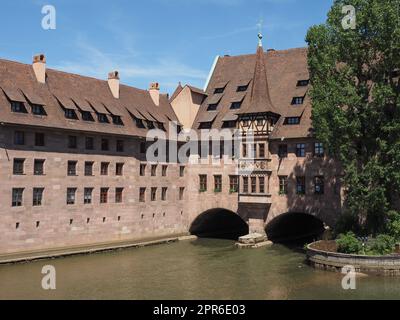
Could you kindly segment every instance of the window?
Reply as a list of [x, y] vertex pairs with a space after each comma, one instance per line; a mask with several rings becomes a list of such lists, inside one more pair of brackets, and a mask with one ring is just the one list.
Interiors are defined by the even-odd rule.
[[261, 144], [259, 144], [259, 158], [265, 158], [265, 144], [263, 143]]
[[77, 174], [77, 161], [68, 161], [67, 170], [67, 175], [70, 176], [76, 176]]
[[13, 188], [12, 191], [12, 206], [15, 207], [21, 207], [23, 203], [23, 195], [24, 189], [22, 188]]
[[94, 119], [91, 113], [87, 111], [82, 111], [82, 120], [84, 121], [88, 121], [93, 122], [94, 120]]
[[296, 193], [300, 195], [304, 195], [306, 192], [305, 181], [305, 177], [297, 177], [296, 182]]
[[116, 166], [116, 174], [117, 176], [121, 176], [123, 175], [123, 171], [124, 163], [117, 163]]
[[84, 188], [84, 204], [91, 204], [92, 202], [92, 200], [93, 188]]
[[207, 175], [199, 175], [199, 181], [200, 181], [199, 185], [200, 189], [200, 192], [204, 192], [207, 191]]
[[77, 189], [75, 188], [68, 188], [67, 191], [67, 205], [74, 205], [76, 200], [76, 193]]
[[24, 104], [22, 102], [12, 101], [11, 102], [11, 111], [17, 113], [26, 113], [26, 110]]
[[25, 143], [25, 133], [21, 131], [16, 131], [14, 134], [14, 144], [17, 145], [24, 145]]
[[162, 168], [162, 176], [165, 177], [167, 176], [167, 172], [168, 166], [167, 165], [163, 165]]
[[292, 105], [300, 105], [304, 103], [304, 97], [294, 97], [292, 101]]
[[225, 88], [226, 87], [219, 87], [221, 88], [217, 88], [214, 90], [214, 94], [220, 94], [224, 92]]
[[23, 175], [24, 173], [24, 165], [25, 159], [14, 159], [13, 166], [13, 174], [16, 175]]
[[237, 193], [238, 191], [238, 176], [232, 176], [228, 177], [230, 178], [230, 193]]
[[124, 152], [124, 141], [122, 140], [117, 140], [116, 145], [116, 151], [119, 152]]
[[109, 140], [104, 138], [101, 141], [101, 150], [104, 151], [108, 151], [109, 149]]
[[85, 162], [85, 166], [84, 170], [85, 176], [93, 176], [93, 168], [94, 162]]
[[157, 188], [156, 187], [152, 187], [151, 190], [151, 201], [156, 201]]
[[250, 121], [248, 120], [243, 120], [242, 123], [243, 127], [248, 127], [250, 123]]
[[145, 176], [146, 170], [146, 164], [140, 164], [140, 176]]
[[242, 144], [242, 150], [243, 158], [247, 158], [247, 148], [248, 148], [247, 144]]
[[283, 124], [290, 125], [296, 125], [300, 124], [300, 117], [289, 117], [285, 119], [285, 123]]
[[185, 166], [180, 166], [180, 177], [184, 177], [185, 173]]
[[145, 198], [146, 188], [140, 188], [139, 193], [139, 202], [145, 202]]
[[44, 188], [34, 188], [33, 191], [33, 206], [41, 206], [42, 204]]
[[146, 125], [148, 129], [154, 129], [155, 127], [154, 123], [151, 121], [146, 121]]
[[264, 176], [260, 176], [259, 179], [259, 193], [264, 194], [265, 192], [265, 178]]
[[109, 123], [108, 119], [106, 114], [99, 113], [98, 115], [97, 113], [98, 121], [101, 123]]
[[108, 194], [109, 188], [101, 188], [100, 191], [100, 203], [103, 204], [104, 204], [108, 203]]
[[161, 199], [162, 201], [166, 201], [167, 199], [167, 192], [168, 188], [167, 187], [163, 187], [162, 190], [161, 195]]
[[220, 175], [215, 175], [214, 178], [214, 192], [218, 192], [216, 193], [222, 192], [222, 176]]
[[86, 137], [85, 140], [85, 148], [88, 150], [94, 150], [94, 138], [90, 137]]
[[200, 123], [199, 129], [211, 129], [212, 127], [212, 122], [204, 122]]
[[296, 144], [296, 156], [299, 157], [305, 157], [305, 144], [301, 143], [300, 144]]
[[286, 176], [280, 176], [279, 179], [279, 194], [283, 195], [288, 193], [288, 177]]
[[324, 150], [323, 143], [322, 143], [319, 142], [314, 144], [314, 155], [317, 157], [324, 157]]
[[68, 136], [68, 148], [72, 149], [76, 149], [77, 147], [77, 137], [75, 136]]
[[124, 188], [116, 188], [115, 191], [115, 203], [122, 203], [123, 201], [123, 192]]
[[244, 92], [248, 90], [248, 85], [240, 85], [242, 86], [238, 86], [237, 91], [238, 92]]
[[248, 193], [249, 189], [249, 178], [247, 177], [243, 177], [243, 193], [246, 194]]
[[231, 105], [230, 109], [233, 110], [240, 109], [242, 104], [242, 101], [237, 101], [239, 102], [233, 102]]
[[34, 175], [44, 175], [44, 166], [45, 160], [41, 160], [35, 159], [34, 162]]
[[218, 104], [209, 104], [207, 110], [208, 111], [213, 111], [217, 110]]
[[66, 109], [64, 110], [65, 118], [70, 119], [72, 119], [76, 120], [77, 118], [76, 112], [72, 109]]
[[156, 176], [157, 169], [157, 165], [152, 165], [151, 168], [151, 176]]
[[145, 154], [147, 150], [146, 144], [145, 142], [141, 142], [140, 145], [140, 152], [141, 154]]
[[101, 164], [101, 168], [100, 173], [102, 176], [106, 176], [108, 175], [108, 171], [109, 165], [111, 163], [106, 162], [102, 162]]
[[180, 201], [184, 199], [184, 193], [185, 189], [184, 187], [180, 187], [179, 190], [179, 199]]
[[257, 193], [257, 178], [255, 177], [251, 177], [251, 193]]
[[114, 116], [113, 114], [112, 118], [113, 124], [122, 126], [123, 124], [123, 122], [120, 116]]
[[299, 87], [308, 86], [309, 82], [309, 80], [299, 80], [297, 83], [297, 87]]
[[42, 133], [35, 133], [35, 146], [37, 146], [41, 147], [45, 146], [45, 135]]
[[32, 113], [35, 115], [46, 115], [46, 113], [42, 105], [34, 104], [32, 104]]
[[279, 158], [286, 158], [288, 155], [288, 149], [286, 144], [284, 145], [279, 145], [279, 149], [278, 152]]
[[237, 122], [233, 120], [231, 121], [224, 121], [223, 124], [223, 126], [221, 127], [226, 128], [236, 128]]
[[320, 195], [324, 194], [324, 177], [322, 176], [318, 176], [314, 178], [314, 192], [316, 195]]
[[257, 126], [263, 126], [264, 124], [264, 119], [257, 119]]

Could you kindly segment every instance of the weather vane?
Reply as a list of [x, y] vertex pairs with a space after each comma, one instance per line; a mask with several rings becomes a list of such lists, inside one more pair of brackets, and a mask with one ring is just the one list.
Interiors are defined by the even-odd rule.
[[259, 41], [259, 46], [262, 47], [262, 43], [263, 35], [262, 33], [263, 29], [263, 25], [264, 21], [262, 17], [261, 17], [258, 23], [257, 24], [259, 31], [258, 35]]

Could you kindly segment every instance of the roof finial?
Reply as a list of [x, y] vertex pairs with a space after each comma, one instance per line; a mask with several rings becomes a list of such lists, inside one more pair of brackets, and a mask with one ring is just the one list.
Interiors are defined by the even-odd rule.
[[262, 42], [263, 36], [262, 32], [263, 26], [263, 22], [264, 24], [263, 18], [260, 18], [260, 19], [257, 25], [259, 29], [258, 37], [259, 41], [258, 43], [259, 47], [262, 47], [263, 46]]

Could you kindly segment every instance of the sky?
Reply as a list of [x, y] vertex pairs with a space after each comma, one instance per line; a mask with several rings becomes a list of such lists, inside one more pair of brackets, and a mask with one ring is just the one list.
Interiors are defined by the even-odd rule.
[[[305, 39], [308, 27], [325, 22], [327, 13], [334, 0], [136, 0], [15, 0], [3, 1], [0, 13], [0, 58], [31, 64], [33, 55], [43, 52], [46, 56], [48, 67], [56, 69], [107, 80], [108, 71], [119, 70], [122, 83], [147, 90], [151, 82], [159, 82], [162, 92], [172, 93], [179, 81], [203, 88], [216, 55], [234, 55], [255, 53], [257, 45], [258, 23], [263, 20], [264, 49], [274, 48], [276, 50], [306, 46]], [[42, 28], [42, 21], [46, 14], [41, 13], [44, 5], [51, 5], [55, 8], [56, 18], [56, 29], [46, 30]]]

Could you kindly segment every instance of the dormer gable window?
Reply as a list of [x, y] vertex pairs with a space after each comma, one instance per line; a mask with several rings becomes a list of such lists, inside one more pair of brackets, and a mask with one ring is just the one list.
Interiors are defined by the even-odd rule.
[[71, 109], [65, 109], [64, 114], [65, 112], [65, 118], [70, 119], [76, 120], [78, 119], [76, 114], [75, 110]]
[[97, 114], [98, 118], [98, 121], [101, 123], [109, 123], [109, 121], [106, 114], [99, 113]]
[[294, 97], [292, 101], [292, 105], [300, 105], [304, 103], [304, 97]]
[[199, 129], [211, 129], [212, 127], [212, 122], [204, 122], [200, 123]]
[[155, 127], [153, 122], [151, 121], [146, 121], [146, 125], [148, 129], [154, 129]]
[[27, 113], [26, 109], [23, 102], [15, 101], [11, 101], [11, 111], [17, 113]]
[[82, 111], [81, 113], [82, 115], [82, 119], [83, 121], [87, 121], [94, 122], [94, 119], [91, 113], [91, 112], [86, 111]]
[[218, 103], [214, 104], [209, 104], [208, 109], [207, 107], [207, 111], [216, 111], [218, 106]]
[[248, 85], [240, 85], [242, 86], [238, 86], [237, 91], [238, 92], [244, 92], [248, 90]]
[[165, 128], [164, 124], [160, 122], [158, 122], [157, 125], [158, 129], [163, 130], [161, 131], [166, 131]]
[[238, 102], [233, 102], [231, 105], [230, 109], [233, 110], [240, 109], [242, 104], [242, 101], [236, 101]]
[[141, 129], [145, 128], [145, 126], [142, 120], [138, 118], [134, 117], [134, 122], [135, 120], [136, 126], [139, 128], [143, 128]]
[[220, 88], [216, 88], [214, 91], [214, 94], [220, 94], [224, 93], [225, 87], [218, 87]]
[[301, 87], [308, 86], [310, 81], [311, 80], [299, 80], [297, 83], [297, 87]]
[[46, 113], [43, 106], [38, 104], [32, 104], [32, 113], [35, 115], [45, 116], [46, 114]]
[[122, 120], [121, 117], [122, 116], [116, 116], [114, 115], [112, 116], [113, 124], [122, 126], [124, 125]]
[[296, 125], [300, 124], [300, 117], [289, 117], [285, 119], [285, 123], [283, 124], [288, 125]]

